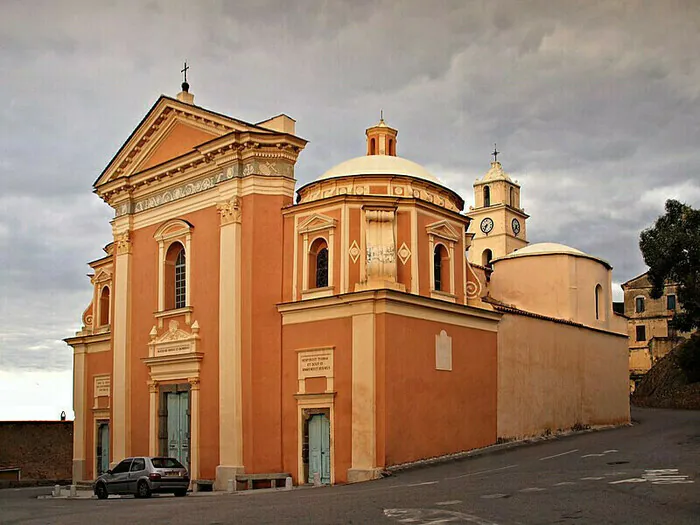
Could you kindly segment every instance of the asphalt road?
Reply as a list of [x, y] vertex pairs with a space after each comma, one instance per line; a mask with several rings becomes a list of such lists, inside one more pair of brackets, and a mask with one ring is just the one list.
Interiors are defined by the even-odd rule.
[[633, 409], [634, 426], [576, 435], [439, 465], [402, 472], [391, 477], [363, 484], [273, 492], [258, 491], [233, 495], [191, 496], [186, 498], [156, 497], [149, 499], [69, 500], [35, 499], [38, 493], [47, 493], [47, 489], [0, 490], [0, 522], [16, 524], [150, 523], [227, 524], [263, 523], [374, 524], [472, 523], [481, 525], [534, 524], [700, 524], [700, 412], [644, 409]]

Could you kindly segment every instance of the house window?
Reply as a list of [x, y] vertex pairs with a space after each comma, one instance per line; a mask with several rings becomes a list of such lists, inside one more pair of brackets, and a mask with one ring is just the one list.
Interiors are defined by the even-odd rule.
[[165, 309], [176, 309], [186, 307], [186, 256], [184, 246], [178, 242], [173, 242], [167, 250], [165, 261]]
[[449, 291], [449, 256], [447, 250], [443, 244], [437, 244], [434, 249], [434, 259], [433, 263], [434, 267], [434, 290], [439, 291]]
[[646, 341], [645, 325], [638, 325], [634, 328], [636, 328], [636, 341]]
[[323, 248], [316, 255], [316, 288], [324, 287], [328, 286], [328, 248]]
[[104, 286], [101, 291], [100, 295], [99, 306], [99, 326], [104, 326], [109, 324], [110, 304], [110, 291], [108, 286]]
[[194, 226], [186, 221], [179, 219], [175, 219], [167, 222], [160, 226], [153, 236], [158, 243], [158, 310], [162, 312], [191, 306], [191, 267], [192, 263], [191, 238]]
[[185, 254], [184, 247], [178, 253], [175, 263], [175, 308], [181, 308], [185, 306], [186, 273]]
[[318, 288], [327, 287], [329, 282], [328, 278], [329, 274], [329, 259], [328, 244], [324, 238], [317, 238], [311, 245], [309, 253], [309, 288]]
[[675, 310], [676, 308], [676, 296], [674, 295], [668, 295], [667, 298], [667, 309], [670, 310]]
[[645, 302], [643, 297], [637, 297], [635, 300], [635, 312], [637, 313], [641, 313], [645, 311]]
[[595, 316], [596, 320], [600, 320], [602, 311], [602, 288], [600, 284], [597, 284], [595, 288]]
[[490, 190], [489, 186], [484, 186], [483, 192], [484, 202], [484, 207], [489, 207], [490, 205], [491, 198], [490, 197]]
[[370, 149], [369, 154], [371, 155], [375, 155], [376, 153], [376, 142], [375, 138], [371, 138], [373, 139], [370, 139]]

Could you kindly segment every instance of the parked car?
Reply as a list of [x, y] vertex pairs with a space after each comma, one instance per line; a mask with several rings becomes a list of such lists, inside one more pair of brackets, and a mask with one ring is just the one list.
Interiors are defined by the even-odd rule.
[[186, 495], [190, 480], [187, 470], [177, 459], [168, 457], [134, 457], [125, 459], [97, 479], [95, 483], [94, 491], [99, 499], [106, 499], [109, 494], [133, 494], [137, 497], [144, 498], [150, 497], [152, 493], [172, 493], [179, 497]]

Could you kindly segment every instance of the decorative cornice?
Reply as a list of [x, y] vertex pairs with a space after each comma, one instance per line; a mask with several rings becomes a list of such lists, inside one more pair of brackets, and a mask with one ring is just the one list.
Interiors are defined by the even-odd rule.
[[241, 223], [241, 200], [237, 197], [233, 197], [231, 200], [219, 203], [217, 206], [217, 210], [220, 216], [220, 224], [223, 226], [233, 223]]

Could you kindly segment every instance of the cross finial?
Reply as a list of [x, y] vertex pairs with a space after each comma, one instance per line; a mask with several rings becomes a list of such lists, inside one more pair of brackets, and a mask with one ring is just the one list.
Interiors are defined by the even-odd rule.
[[380, 109], [380, 121], [383, 121], [383, 109]]
[[186, 84], [187, 80], [187, 72], [189, 68], [189, 66], [187, 66], [187, 62], [185, 60], [184, 64], [184, 68], [180, 72], [184, 74], [184, 76], [183, 80]]
[[501, 152], [497, 151], [496, 144], [497, 143], [494, 143], [494, 150], [492, 154], [494, 158], [494, 162], [497, 162], [497, 155]]

